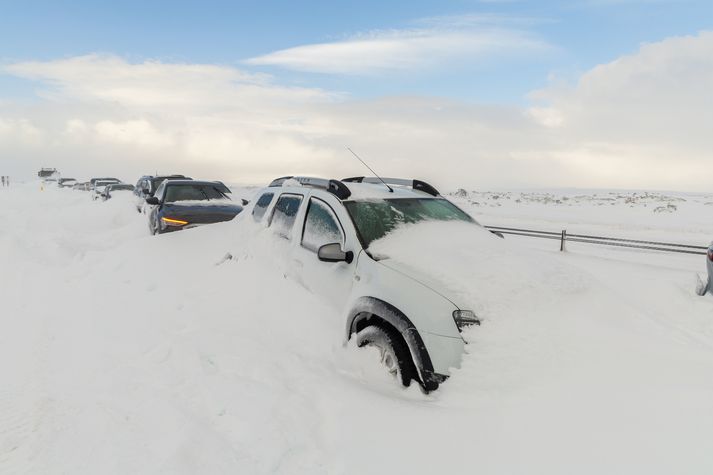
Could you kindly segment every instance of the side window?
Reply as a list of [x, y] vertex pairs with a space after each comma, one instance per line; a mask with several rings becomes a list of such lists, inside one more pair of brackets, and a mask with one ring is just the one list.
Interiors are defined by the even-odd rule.
[[301, 195], [283, 194], [279, 198], [274, 207], [272, 217], [270, 223], [270, 227], [274, 228], [275, 232], [284, 237], [289, 239], [289, 234], [295, 221], [301, 202], [303, 198]]
[[264, 215], [268, 207], [272, 200], [274, 193], [265, 193], [260, 196], [253, 209], [252, 214], [255, 220], [256, 221], [260, 221]]
[[311, 197], [305, 221], [302, 239], [302, 246], [315, 252], [323, 245], [338, 242], [343, 244], [343, 234], [338, 220], [329, 206], [320, 200]]
[[154, 195], [157, 199], [158, 198], [160, 202], [163, 198], [163, 195], [166, 188], [165, 183], [162, 183], [156, 191]]

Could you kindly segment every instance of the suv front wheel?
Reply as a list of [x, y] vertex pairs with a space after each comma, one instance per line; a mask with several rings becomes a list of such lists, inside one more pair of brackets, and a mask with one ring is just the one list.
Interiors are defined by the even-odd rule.
[[385, 329], [379, 326], [370, 325], [358, 332], [356, 336], [356, 342], [359, 347], [372, 346], [378, 349], [382, 364], [390, 374], [399, 380], [405, 386], [409, 386], [412, 380], [417, 380], [417, 374], [407, 346], [398, 333], [390, 329]]

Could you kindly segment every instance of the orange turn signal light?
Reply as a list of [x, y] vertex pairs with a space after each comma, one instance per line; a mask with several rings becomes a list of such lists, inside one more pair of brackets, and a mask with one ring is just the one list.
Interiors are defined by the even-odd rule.
[[162, 221], [168, 225], [170, 225], [179, 226], [188, 224], [188, 222], [186, 221], [171, 218], [163, 217], [162, 216]]

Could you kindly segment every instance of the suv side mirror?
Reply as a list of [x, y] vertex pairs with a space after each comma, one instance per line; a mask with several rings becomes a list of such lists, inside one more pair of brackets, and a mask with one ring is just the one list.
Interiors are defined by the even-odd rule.
[[351, 263], [353, 260], [353, 251], [343, 251], [340, 243], [331, 243], [321, 246], [318, 250], [318, 257], [320, 261], [329, 262], [342, 262]]
[[245, 199], [241, 199], [242, 206], [247, 206], [249, 203], [249, 201]]
[[160, 203], [157, 197], [153, 196], [146, 198], [146, 203], [150, 205], [159, 205]]

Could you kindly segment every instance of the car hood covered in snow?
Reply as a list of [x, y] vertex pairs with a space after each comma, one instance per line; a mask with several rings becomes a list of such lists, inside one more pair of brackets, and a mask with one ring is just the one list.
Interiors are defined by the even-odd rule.
[[580, 293], [586, 291], [586, 274], [553, 258], [552, 254], [530, 250], [524, 251], [513, 243], [496, 236], [480, 226], [459, 222], [427, 222], [402, 227], [373, 243], [369, 250], [382, 264], [422, 283], [451, 301], [459, 308], [473, 310], [482, 318], [487, 319], [504, 313], [524, 311], [532, 311], [535, 304], [545, 306], [564, 295]]

